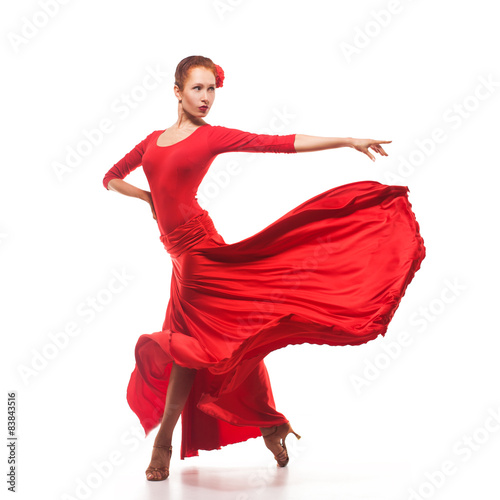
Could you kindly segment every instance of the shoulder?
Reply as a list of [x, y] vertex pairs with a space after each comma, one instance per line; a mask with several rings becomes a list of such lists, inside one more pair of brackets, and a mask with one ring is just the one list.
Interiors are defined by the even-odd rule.
[[216, 131], [235, 130], [234, 128], [228, 127], [222, 125], [218, 125], [206, 124], [206, 128], [209, 130]]
[[231, 137], [236, 134], [243, 132], [236, 128], [226, 127], [228, 126], [219, 125], [205, 124], [207, 125], [200, 127], [205, 130], [206, 135], [213, 141], [220, 140]]
[[163, 130], [155, 130], [150, 133], [143, 139], [142, 143], [146, 146], [148, 145], [151, 139], [155, 138], [163, 132]]
[[158, 134], [162, 132], [163, 131], [158, 130], [154, 130], [145, 136], [143, 135], [140, 143], [143, 144], [147, 144], [148, 141], [153, 137]]
[[239, 130], [231, 127], [227, 127], [222, 125], [218, 125], [206, 124], [206, 125], [202, 127], [208, 130], [208, 131], [215, 132], [223, 132], [233, 130]]
[[224, 136], [230, 129], [221, 125], [213, 125], [208, 123], [200, 127], [201, 131], [212, 141]]
[[157, 130], [154, 131], [149, 133], [146, 137], [142, 136], [142, 139], [136, 145], [134, 149], [138, 151], [142, 154], [144, 154], [149, 145], [152, 143], [151, 139], [157, 136], [158, 132]]
[[203, 126], [206, 130], [209, 135], [215, 138], [217, 137], [222, 138], [232, 136], [236, 134], [244, 134], [249, 133], [237, 128], [229, 127], [221, 125], [216, 125], [206, 124], [209, 126]]

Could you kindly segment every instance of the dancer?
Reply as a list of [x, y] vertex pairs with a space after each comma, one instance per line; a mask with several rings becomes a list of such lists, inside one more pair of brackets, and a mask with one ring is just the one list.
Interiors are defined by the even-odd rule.
[[[216, 229], [209, 213], [198, 204], [196, 191], [216, 156], [226, 152], [256, 152], [295, 153], [350, 147], [375, 160], [374, 152], [387, 157], [382, 145], [392, 141], [308, 136], [300, 134], [277, 135], [257, 134], [207, 123], [205, 119], [214, 103], [215, 89], [223, 86], [223, 69], [204, 56], [191, 56], [182, 60], [176, 68], [174, 92], [178, 102], [178, 121], [168, 128], [151, 132], [107, 172], [103, 180], [104, 188], [148, 202], [159, 229], [161, 240], [172, 261], [169, 302], [161, 331], [140, 335], [135, 350], [136, 364], [127, 387], [127, 400], [147, 434], [160, 424], [146, 476], [151, 481], [168, 478], [174, 427], [182, 414], [181, 458], [197, 456], [199, 450], [214, 450], [226, 445], [261, 436], [281, 468], [289, 462], [285, 439], [290, 432], [299, 438], [284, 415], [277, 411], [264, 359], [268, 353], [292, 344], [360, 345], [384, 334], [407, 288], [425, 255], [425, 247], [404, 186], [389, 186], [373, 181], [360, 181], [330, 189], [302, 203], [254, 235], [229, 245]], [[151, 191], [142, 190], [123, 180], [130, 172], [142, 164]]]

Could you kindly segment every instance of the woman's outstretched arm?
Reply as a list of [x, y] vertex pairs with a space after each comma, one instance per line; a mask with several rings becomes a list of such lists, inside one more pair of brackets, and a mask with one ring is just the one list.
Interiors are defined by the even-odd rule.
[[389, 156], [382, 147], [381, 144], [391, 143], [393, 141], [387, 141], [367, 139], [345, 138], [311, 136], [302, 134], [296, 134], [295, 137], [294, 147], [297, 152], [306, 152], [317, 151], [342, 147], [350, 147], [365, 154], [375, 162], [375, 158], [369, 150], [369, 148], [383, 156]]

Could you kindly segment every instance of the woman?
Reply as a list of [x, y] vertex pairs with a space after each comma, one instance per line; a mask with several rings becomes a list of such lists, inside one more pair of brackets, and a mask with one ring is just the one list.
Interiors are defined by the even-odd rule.
[[[255, 235], [233, 244], [226, 244], [209, 215], [196, 201], [196, 191], [216, 155], [233, 151], [291, 153], [351, 147], [375, 160], [371, 151], [387, 157], [381, 144], [392, 142], [364, 139], [317, 137], [297, 134], [281, 135], [256, 134], [209, 124], [204, 121], [214, 101], [216, 88], [223, 86], [224, 72], [208, 58], [193, 55], [182, 60], [176, 68], [174, 92], [178, 100], [178, 120], [169, 129], [154, 131], [108, 171], [103, 180], [105, 188], [147, 201], [160, 230], [160, 238], [172, 260], [171, 290], [162, 331], [140, 336], [135, 349], [136, 365], [127, 388], [127, 401], [140, 420], [146, 435], [160, 423], [146, 479], [161, 480], [168, 478], [173, 430], [182, 413], [181, 459], [198, 455], [199, 449], [210, 450], [262, 435], [278, 466], [284, 467], [289, 461], [284, 438], [293, 431], [287, 418], [276, 410], [268, 375], [263, 359], [268, 353], [291, 344], [359, 345], [384, 333], [426, 251], [404, 186], [386, 186], [374, 181], [361, 181], [331, 189], [305, 201]], [[125, 182], [123, 178], [142, 163], [151, 191], [145, 191]]]

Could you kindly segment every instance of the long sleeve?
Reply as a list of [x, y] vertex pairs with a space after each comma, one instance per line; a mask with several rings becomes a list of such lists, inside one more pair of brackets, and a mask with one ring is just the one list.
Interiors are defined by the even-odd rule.
[[103, 184], [106, 189], [108, 189], [108, 184], [111, 179], [122, 179], [128, 175], [132, 171], [142, 164], [142, 157], [149, 141], [154, 132], [153, 132], [138, 144], [109, 170], [103, 178]]
[[212, 154], [216, 155], [227, 152], [262, 152], [285, 153], [296, 153], [294, 146], [295, 134], [281, 135], [258, 134], [221, 126], [211, 126], [208, 135], [208, 146]]

